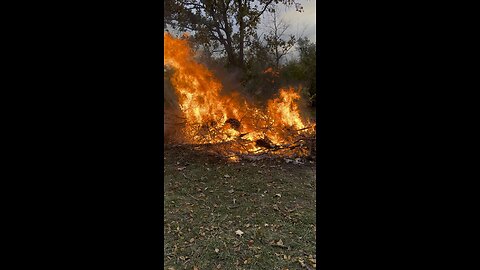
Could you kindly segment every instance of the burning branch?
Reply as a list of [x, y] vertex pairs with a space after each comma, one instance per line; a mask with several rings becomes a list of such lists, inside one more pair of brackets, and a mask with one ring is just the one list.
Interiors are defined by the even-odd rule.
[[[168, 122], [181, 130], [181, 140], [196, 147], [204, 147], [229, 157], [245, 155], [266, 154], [293, 156], [309, 155], [312, 151], [308, 149], [307, 138], [315, 136], [314, 124], [302, 119], [297, 103], [300, 98], [300, 92], [291, 87], [287, 89], [280, 89], [278, 97], [268, 101], [266, 108], [260, 108], [248, 103], [237, 94], [221, 95], [222, 85], [208, 69], [194, 60], [193, 53], [184, 40], [174, 39], [166, 33], [165, 37], [164, 59], [165, 63], [173, 68], [173, 74], [170, 81], [177, 95], [181, 115], [171, 114], [167, 115], [169, 119], [176, 119]], [[176, 136], [171, 139], [180, 139], [180, 136]]]

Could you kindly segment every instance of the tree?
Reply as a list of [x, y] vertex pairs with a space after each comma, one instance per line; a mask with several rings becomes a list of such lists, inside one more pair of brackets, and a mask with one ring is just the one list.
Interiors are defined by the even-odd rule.
[[286, 83], [301, 83], [304, 85], [304, 89], [309, 97], [312, 105], [315, 105], [316, 92], [317, 88], [316, 81], [316, 45], [306, 38], [299, 38], [297, 42], [299, 55], [298, 60], [294, 60], [289, 62], [282, 70], [282, 77], [286, 79]]
[[266, 34], [264, 38], [267, 43], [267, 47], [270, 53], [273, 54], [274, 60], [275, 70], [279, 70], [280, 66], [280, 62], [283, 57], [289, 52], [291, 48], [295, 45], [296, 39], [294, 35], [289, 35], [287, 40], [285, 37], [285, 33], [289, 27], [283, 20], [279, 19], [275, 10], [273, 10], [272, 15], [272, 23], [270, 27], [269, 26], [270, 31]]
[[164, 2], [165, 13], [164, 16], [164, 27], [170, 26], [181, 31], [190, 31], [192, 35], [192, 40], [201, 44], [209, 50], [212, 46], [215, 49], [221, 47], [220, 52], [225, 53], [227, 57], [227, 65], [245, 68], [245, 53], [247, 48], [251, 46], [262, 15], [266, 12], [273, 12], [276, 4], [295, 5], [297, 11], [303, 11], [303, 7], [294, 0], [187, 0], [168, 0]]

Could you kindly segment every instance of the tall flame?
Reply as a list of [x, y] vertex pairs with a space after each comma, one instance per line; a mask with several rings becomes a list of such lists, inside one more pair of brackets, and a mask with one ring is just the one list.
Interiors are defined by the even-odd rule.
[[296, 102], [300, 99], [300, 95], [294, 88], [280, 89], [278, 98], [268, 101], [266, 109], [261, 109], [249, 104], [237, 93], [222, 95], [222, 84], [207, 67], [197, 62], [194, 57], [194, 53], [188, 45], [187, 40], [174, 38], [169, 33], [164, 33], [164, 65], [170, 67], [174, 70], [170, 81], [177, 95], [180, 109], [185, 119], [185, 124], [182, 128], [184, 139], [193, 144], [219, 143], [240, 140], [252, 143], [238, 147], [237, 152], [245, 152], [260, 151], [271, 146], [291, 143], [293, 135], [303, 132], [312, 132], [312, 129], [306, 131], [306, 123], [301, 119], [300, 111]]

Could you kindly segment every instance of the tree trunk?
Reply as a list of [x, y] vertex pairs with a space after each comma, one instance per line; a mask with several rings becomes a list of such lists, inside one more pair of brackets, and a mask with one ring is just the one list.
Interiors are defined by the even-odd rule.
[[224, 26], [224, 30], [225, 34], [226, 44], [224, 44], [226, 52], [227, 52], [227, 66], [237, 66], [237, 60], [236, 58], [234, 44], [232, 38], [232, 28], [228, 20], [227, 10], [229, 9], [228, 3], [224, 1], [219, 1], [220, 5], [219, 7], [221, 10], [221, 18], [220, 18], [223, 22]]
[[238, 66], [243, 69], [244, 67], [244, 49], [245, 29], [245, 23], [243, 18], [244, 12], [244, 6], [242, 2], [242, 0], [238, 0], [239, 10], [239, 19], [238, 17], [239, 24], [239, 28], [240, 36], [239, 34], [240, 39], [239, 44]]

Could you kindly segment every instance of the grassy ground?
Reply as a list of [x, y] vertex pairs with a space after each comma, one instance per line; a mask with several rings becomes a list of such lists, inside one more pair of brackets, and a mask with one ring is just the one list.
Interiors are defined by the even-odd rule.
[[316, 262], [315, 251], [316, 238], [315, 199], [315, 164], [308, 162], [302, 165], [286, 162], [282, 159], [274, 160], [227, 162], [216, 157], [182, 148], [174, 147], [165, 150], [164, 215], [164, 269], [315, 269]]

